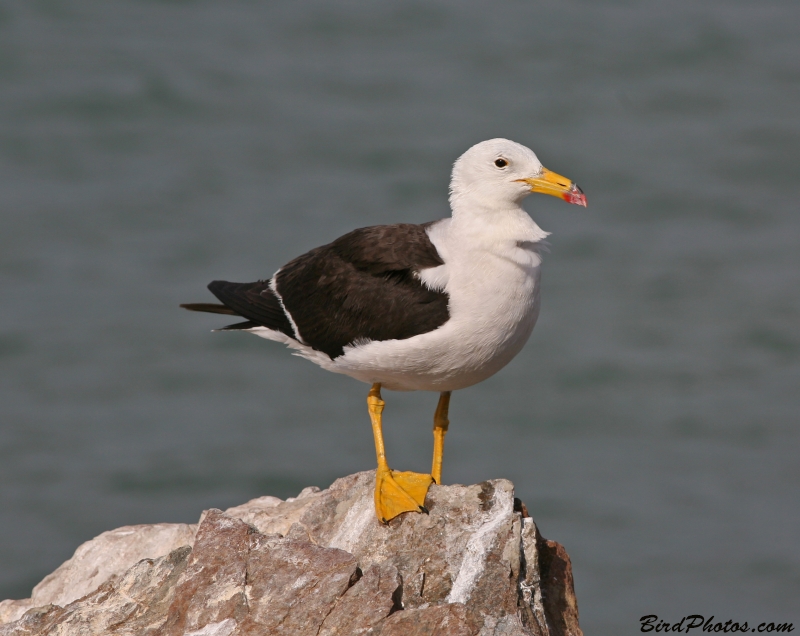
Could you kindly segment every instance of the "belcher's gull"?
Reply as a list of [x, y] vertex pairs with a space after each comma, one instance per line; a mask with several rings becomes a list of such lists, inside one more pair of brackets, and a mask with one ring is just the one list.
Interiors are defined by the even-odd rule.
[[[223, 329], [245, 331], [283, 343], [326, 370], [345, 374], [372, 385], [367, 400], [377, 452], [375, 503], [378, 519], [385, 522], [406, 511], [424, 511], [425, 496], [432, 481], [440, 484], [444, 438], [449, 426], [448, 409], [451, 392], [481, 382], [501, 369], [523, 348], [537, 320], [540, 305], [539, 282], [544, 238], [548, 235], [524, 211], [520, 202], [532, 192], [554, 195], [574, 204], [586, 206], [585, 196], [575, 183], [544, 168], [531, 150], [507, 139], [489, 139], [470, 148], [454, 163], [450, 188], [451, 218], [419, 225], [405, 224], [359, 228], [286, 264], [269, 279], [251, 283], [212, 282], [208, 287], [222, 304], [185, 304], [186, 309], [240, 316], [246, 320]], [[392, 390], [424, 390], [441, 392], [434, 418], [434, 451], [431, 475], [390, 470], [386, 460], [382, 432], [382, 387]]]

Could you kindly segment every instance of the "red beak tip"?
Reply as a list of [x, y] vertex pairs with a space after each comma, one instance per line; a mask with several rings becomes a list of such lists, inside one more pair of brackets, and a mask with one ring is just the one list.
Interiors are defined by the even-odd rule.
[[582, 192], [573, 190], [563, 195], [563, 199], [569, 203], [584, 206], [582, 207], [587, 207], [587, 201], [585, 196]]

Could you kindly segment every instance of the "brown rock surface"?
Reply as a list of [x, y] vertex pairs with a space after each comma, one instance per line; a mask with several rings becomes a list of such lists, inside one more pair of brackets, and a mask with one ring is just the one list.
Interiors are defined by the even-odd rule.
[[[69, 583], [85, 594], [80, 598], [54, 595], [38, 603], [33, 599], [0, 602], [0, 636], [132, 634], [150, 635], [231, 636], [255, 634], [318, 635], [418, 635], [581, 636], [568, 556], [559, 544], [543, 539], [506, 480], [494, 480], [471, 486], [432, 486], [426, 502], [430, 514], [405, 514], [382, 526], [373, 513], [373, 471], [343, 477], [326, 490], [306, 489], [297, 497], [284, 501], [266, 496], [225, 511], [211, 510], [204, 514], [194, 537], [192, 525], [164, 532], [163, 542], [153, 541], [153, 526], [132, 527], [125, 559], [107, 568], [100, 582], [96, 569], [69, 567]], [[96, 560], [110, 544], [106, 533], [78, 549]], [[77, 555], [45, 580], [51, 587], [66, 564], [81, 562]], [[135, 542], [136, 528], [151, 539]], [[175, 549], [176, 538], [184, 538], [186, 546]]]
[[372, 628], [393, 612], [402, 608], [402, 582], [396, 568], [391, 565], [384, 563], [369, 567], [362, 576], [337, 602], [322, 624], [319, 636], [354, 636], [369, 633]]

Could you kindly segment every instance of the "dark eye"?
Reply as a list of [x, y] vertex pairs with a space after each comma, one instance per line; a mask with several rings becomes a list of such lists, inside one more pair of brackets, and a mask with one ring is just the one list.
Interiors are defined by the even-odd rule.
[[507, 167], [508, 163], [505, 159], [499, 158], [497, 159], [496, 159], [494, 163], [498, 168], [502, 168]]

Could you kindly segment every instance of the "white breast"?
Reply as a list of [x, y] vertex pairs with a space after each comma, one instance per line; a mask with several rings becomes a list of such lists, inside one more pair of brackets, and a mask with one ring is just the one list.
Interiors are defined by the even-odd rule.
[[475, 223], [462, 228], [451, 218], [433, 225], [428, 234], [446, 264], [419, 273], [422, 281], [432, 288], [445, 290], [449, 296], [450, 320], [434, 331], [407, 339], [377, 342], [346, 351], [345, 355], [337, 359], [332, 369], [367, 382], [380, 382], [390, 390], [454, 390], [473, 385], [491, 376], [508, 363], [521, 350], [531, 333], [539, 314], [539, 282], [542, 251], [546, 234], [520, 209], [521, 215], [514, 215], [508, 223], [498, 224], [496, 218], [487, 228]]

